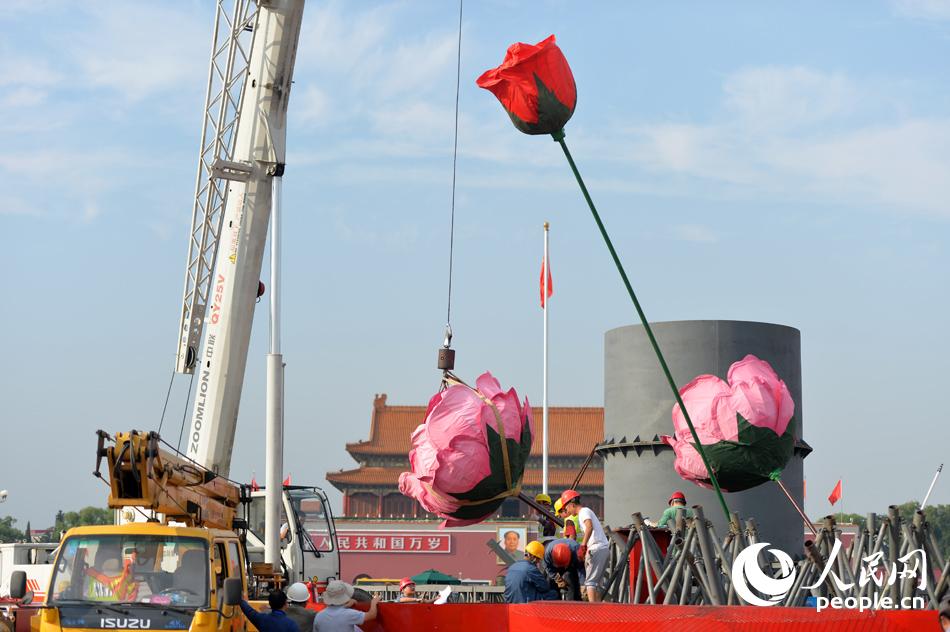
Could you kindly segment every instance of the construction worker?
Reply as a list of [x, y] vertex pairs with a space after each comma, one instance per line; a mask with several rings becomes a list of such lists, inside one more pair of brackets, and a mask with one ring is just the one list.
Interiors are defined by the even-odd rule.
[[605, 533], [599, 520], [590, 508], [583, 506], [580, 494], [572, 489], [562, 493], [560, 499], [568, 514], [577, 517], [584, 532], [583, 538], [577, 553], [578, 558], [583, 560], [585, 568], [585, 578], [584, 583], [589, 602], [601, 602], [601, 588], [604, 577], [609, 556], [609, 544]]
[[564, 521], [564, 525], [561, 530], [561, 537], [572, 539], [578, 542], [582, 541], [582, 532], [579, 527], [577, 516], [569, 516], [559, 497], [554, 503], [554, 509], [556, 514]]
[[86, 590], [86, 599], [93, 601], [136, 601], [138, 596], [139, 583], [133, 576], [132, 569], [136, 555], [134, 551], [123, 561], [121, 546], [117, 544], [113, 546], [101, 545], [96, 554], [95, 565], [87, 567], [84, 572], [89, 578]]
[[297, 582], [288, 587], [286, 594], [289, 602], [285, 608], [285, 612], [290, 619], [296, 623], [302, 632], [310, 632], [313, 627], [313, 621], [317, 611], [306, 607], [311, 598], [311, 593], [307, 585], [301, 582]]
[[289, 618], [284, 610], [287, 602], [287, 596], [283, 591], [275, 590], [268, 595], [268, 603], [272, 612], [268, 613], [257, 612], [246, 600], [242, 599], [239, 605], [249, 621], [256, 627], [259, 632], [300, 632], [299, 625]]
[[549, 578], [554, 581], [559, 588], [563, 599], [575, 601], [581, 601], [579, 572], [584, 564], [576, 555], [580, 545], [574, 539], [558, 538], [545, 543], [544, 562], [545, 571]]
[[[556, 535], [557, 526], [550, 518], [542, 513], [538, 513], [536, 519], [539, 525], [539, 537], [552, 537]], [[549, 511], [552, 510], [550, 495], [544, 493], [536, 494], [535, 501]]]
[[[672, 531], [675, 527], [675, 522], [677, 509], [686, 507], [686, 499], [685, 495], [682, 491], [676, 490], [671, 495], [668, 501], [668, 506], [664, 511], [660, 519], [656, 525], [661, 528], [666, 528]], [[685, 508], [685, 517], [689, 518], [693, 517], [692, 510]]]
[[404, 577], [400, 582], [399, 586], [400, 594], [396, 601], [399, 603], [433, 603], [437, 597], [435, 597], [428, 599], [423, 599], [416, 591], [416, 584], [411, 577]]
[[505, 580], [504, 594], [506, 603], [525, 603], [542, 600], [558, 600], [560, 596], [558, 589], [552, 585], [541, 569], [546, 548], [538, 541], [532, 541], [525, 547], [524, 558], [509, 566]]
[[321, 598], [326, 607], [317, 614], [312, 628], [313, 632], [352, 632], [360, 630], [360, 626], [377, 618], [379, 597], [373, 597], [369, 609], [365, 612], [352, 608], [357, 602], [353, 599], [354, 587], [342, 581], [334, 580], [329, 582]]

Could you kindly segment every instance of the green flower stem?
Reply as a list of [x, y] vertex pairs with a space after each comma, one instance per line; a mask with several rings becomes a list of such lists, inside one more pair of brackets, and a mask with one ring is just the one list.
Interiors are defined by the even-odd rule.
[[713, 469], [710, 465], [693, 424], [650, 326], [637, 298], [621, 262], [583, 180], [564, 140], [565, 134], [563, 129], [552, 134], [553, 139], [560, 144], [580, 187], [584, 197], [588, 204], [593, 216], [642, 323], [671, 389], [694, 439], [696, 450], [700, 455], [709, 475], [728, 523], [731, 515]]

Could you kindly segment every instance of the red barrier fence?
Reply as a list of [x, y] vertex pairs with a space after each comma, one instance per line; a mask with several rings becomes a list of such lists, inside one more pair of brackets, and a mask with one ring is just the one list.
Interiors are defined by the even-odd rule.
[[376, 623], [364, 626], [368, 632], [451, 631], [495, 632], [552, 632], [575, 629], [585, 632], [613, 632], [641, 630], [645, 632], [681, 632], [688, 630], [713, 632], [938, 632], [937, 611], [931, 610], [876, 611], [826, 610], [819, 613], [810, 608], [685, 606], [649, 606], [555, 602], [537, 602], [529, 604], [451, 604], [439, 605], [382, 603], [379, 607], [379, 617]]

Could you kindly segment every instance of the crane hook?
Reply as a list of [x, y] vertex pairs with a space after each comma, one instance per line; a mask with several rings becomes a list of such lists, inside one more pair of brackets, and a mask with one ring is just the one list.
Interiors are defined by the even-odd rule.
[[453, 336], [451, 326], [447, 322], [444, 333], [444, 338], [442, 347], [438, 351], [438, 357], [437, 366], [439, 370], [446, 371], [450, 371], [454, 369], [455, 354], [455, 350], [451, 349], [451, 341]]

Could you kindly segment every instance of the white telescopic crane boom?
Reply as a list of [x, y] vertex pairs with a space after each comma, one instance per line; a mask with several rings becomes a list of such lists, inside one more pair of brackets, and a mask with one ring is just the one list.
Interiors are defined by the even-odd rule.
[[[279, 203], [280, 183], [285, 161], [286, 113], [305, 0], [217, 0], [216, 12], [179, 333], [176, 371], [197, 377], [193, 412], [184, 449], [187, 456], [208, 470], [228, 477], [269, 219], [274, 218], [272, 241], [272, 296], [279, 287], [279, 214], [271, 202]], [[282, 485], [282, 359], [279, 352], [279, 305], [274, 300], [272, 342], [268, 356], [267, 443], [267, 490], [251, 492], [247, 510], [251, 527], [247, 533], [249, 560], [261, 554], [265, 561], [284, 569], [290, 582], [316, 577], [339, 578], [340, 568], [333, 518], [325, 494], [318, 488], [299, 487], [286, 491]], [[309, 531], [327, 535], [330, 544], [317, 548]], [[278, 538], [284, 519], [288, 526], [285, 547]]]
[[[253, 318], [270, 215], [272, 179], [283, 173], [285, 159], [286, 115], [304, 0], [261, 0], [257, 6], [248, 0], [237, 0], [233, 20], [226, 20], [222, 30], [220, 2], [218, 27], [214, 45], [205, 124], [182, 319], [177, 370], [197, 374], [194, 408], [184, 453], [199, 464], [224, 476], [228, 476]], [[240, 40], [250, 29], [251, 39], [242, 91], [238, 97], [232, 84], [240, 79], [240, 56], [246, 54]], [[210, 135], [215, 135], [221, 151], [212, 152], [210, 170], [206, 154]], [[215, 74], [225, 77], [223, 94], [212, 91]], [[191, 285], [198, 286], [204, 276], [207, 284], [202, 305], [199, 291], [188, 292]], [[234, 114], [213, 119], [209, 114], [217, 107], [219, 112], [232, 108]], [[229, 37], [233, 40], [229, 50], [218, 41]], [[216, 203], [223, 208], [217, 217], [210, 216]], [[204, 190], [201, 178], [211, 178]], [[215, 52], [222, 51], [221, 59], [216, 62]], [[195, 353], [195, 340], [202, 341]], [[203, 265], [192, 265], [198, 259]]]

